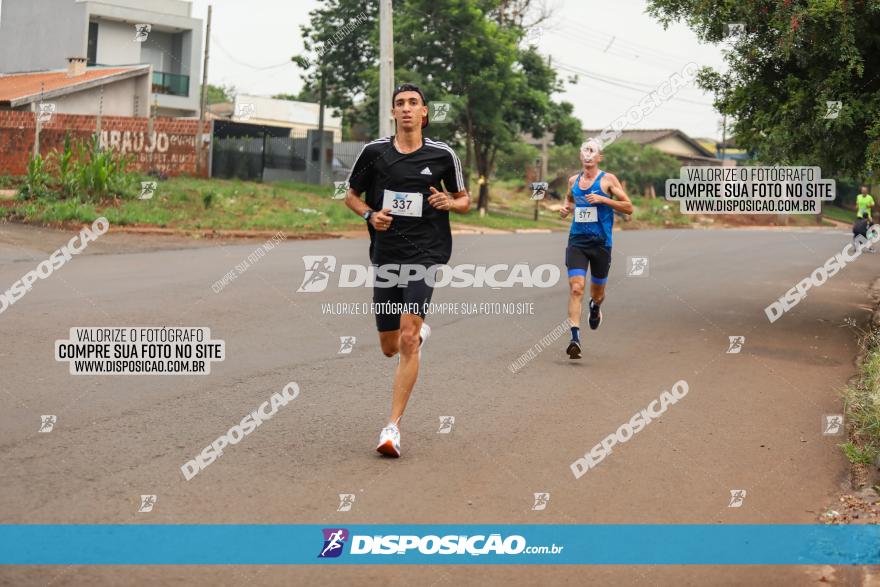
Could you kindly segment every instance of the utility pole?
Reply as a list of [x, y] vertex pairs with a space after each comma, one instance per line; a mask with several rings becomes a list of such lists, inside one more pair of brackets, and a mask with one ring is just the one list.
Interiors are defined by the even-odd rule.
[[[540, 182], [544, 178], [548, 177], [549, 143], [550, 136], [549, 138], [547, 130], [545, 130], [542, 137], [541, 154], [541, 175]], [[548, 68], [552, 69], [552, 56], [548, 55], [547, 60]]]
[[[546, 163], [546, 157], [542, 157], [536, 158], [535, 164], [536, 174], [538, 175], [537, 182], [541, 182], [546, 175], [544, 175], [544, 171]], [[539, 218], [539, 207], [540, 201], [535, 199], [534, 216], [534, 221], [537, 222]], [[546, 147], [546, 140], [545, 145]]]
[[322, 66], [321, 73], [319, 108], [319, 119], [318, 123], [319, 141], [319, 181], [322, 186], [325, 182], [326, 166], [325, 148], [325, 127], [324, 123], [325, 115], [326, 89], [326, 75]]
[[549, 134], [545, 131], [542, 138], [541, 153], [540, 181], [544, 178], [548, 177], [549, 146]]
[[102, 129], [102, 116], [103, 110], [104, 88], [103, 84], [100, 89], [98, 111], [96, 121], [96, 132], [100, 140]]
[[393, 16], [392, 7], [392, 0], [379, 0], [380, 52], [380, 81], [379, 104], [379, 123], [378, 128], [380, 137], [390, 136], [394, 132], [391, 115], [394, 78]]
[[35, 136], [32, 156], [36, 157], [40, 155], [40, 138], [42, 126], [41, 115], [42, 117], [42, 105], [44, 102], [45, 83], [41, 82], [40, 102], [37, 104], [35, 112]]
[[203, 70], [203, 78], [201, 87], [199, 124], [196, 134], [196, 172], [197, 176], [201, 174], [202, 169], [203, 131], [205, 120], [205, 111], [207, 107], [208, 77], [208, 73], [210, 50], [210, 43], [212, 23], [212, 12], [213, 6], [209, 3], [208, 10], [206, 32], [204, 61]]

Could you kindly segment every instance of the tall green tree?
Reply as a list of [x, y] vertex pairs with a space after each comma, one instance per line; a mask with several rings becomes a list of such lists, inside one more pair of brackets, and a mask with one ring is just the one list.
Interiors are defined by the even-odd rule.
[[273, 95], [272, 98], [274, 99], [292, 101], [309, 102], [314, 103], [319, 101], [319, 95], [314, 92], [311, 88], [304, 87], [296, 94], [288, 94], [284, 93]]
[[235, 98], [237, 91], [234, 85], [226, 85], [218, 86], [209, 84], [207, 87], [207, 101], [208, 105], [228, 102], [232, 102]]
[[[600, 167], [611, 171], [626, 185], [630, 196], [641, 196], [649, 186], [654, 186], [656, 193], [664, 195], [665, 179], [678, 175], [680, 164], [677, 159], [651, 146], [645, 146], [626, 139], [621, 139], [614, 142], [605, 149]], [[557, 190], [567, 190], [567, 179], [583, 168], [579, 158], [579, 148], [572, 145], [552, 147], [550, 154], [549, 180]]]
[[625, 181], [629, 187], [631, 196], [639, 196], [646, 192], [649, 186], [653, 186], [658, 194], [664, 195], [665, 189], [665, 179], [677, 176], [681, 165], [678, 160], [654, 147], [641, 145], [630, 140], [618, 140], [607, 147], [604, 152], [604, 160], [602, 165], [613, 171], [621, 181]]
[[[522, 47], [526, 29], [510, 17], [510, 4], [494, 0], [406, 0], [394, 3], [394, 19], [396, 83], [411, 82], [421, 86], [430, 100], [451, 103], [451, 110], [447, 125], [432, 124], [431, 135], [465, 148], [465, 170], [473, 166], [481, 177], [479, 207], [485, 210], [489, 200], [489, 181], [499, 150], [518, 140], [523, 131], [540, 136], [547, 132], [553, 133], [557, 142], [575, 142], [580, 140], [580, 124], [572, 115], [572, 105], [553, 102], [552, 95], [562, 89], [556, 74], [534, 49]], [[311, 22], [302, 32], [310, 38], [307, 49], [321, 51], [322, 59], [309, 61], [306, 83], [317, 84], [322, 70], [331, 80], [340, 73], [332, 89], [328, 86], [328, 102], [345, 108], [355, 116], [366, 116], [375, 129], [378, 100], [378, 36], [375, 10], [369, 13], [365, 2], [358, 0], [327, 0], [321, 8], [311, 13]], [[334, 37], [334, 28], [345, 26], [345, 19], [361, 13], [367, 16], [350, 47], [340, 48], [349, 38], [335, 44], [321, 45]], [[352, 54], [353, 47], [359, 47], [357, 60]]]
[[[327, 83], [326, 104], [343, 112], [345, 117], [353, 122], [368, 122], [360, 106], [370, 93], [377, 93], [378, 73], [373, 70], [378, 68], [378, 3], [371, 0], [323, 0], [319, 7], [311, 11], [309, 23], [300, 27], [305, 52], [292, 58], [303, 71], [302, 75], [305, 86], [301, 92], [319, 96], [322, 75]], [[352, 26], [356, 27], [353, 31], [341, 38], [336, 35]], [[373, 128], [379, 127], [377, 121], [373, 121]]]
[[[714, 2], [699, 0], [649, 0], [648, 11], [665, 25], [682, 20], [704, 41], [728, 44], [727, 72], [704, 70], [698, 79], [701, 86], [715, 93], [716, 108], [734, 118], [733, 130], [738, 145], [756, 150], [761, 161], [780, 164], [819, 165], [827, 177], [836, 174], [860, 175], [880, 170], [880, 2], [856, 0], [753, 0]], [[743, 23], [743, 34], [729, 36], [729, 23]], [[828, 107], [827, 102], [839, 102], [840, 110]]]

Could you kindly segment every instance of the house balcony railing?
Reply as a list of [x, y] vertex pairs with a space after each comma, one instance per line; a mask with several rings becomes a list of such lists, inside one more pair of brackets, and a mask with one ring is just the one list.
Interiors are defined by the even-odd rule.
[[154, 71], [153, 74], [152, 93], [178, 96], [189, 96], [189, 90], [190, 80], [189, 76], [164, 72]]

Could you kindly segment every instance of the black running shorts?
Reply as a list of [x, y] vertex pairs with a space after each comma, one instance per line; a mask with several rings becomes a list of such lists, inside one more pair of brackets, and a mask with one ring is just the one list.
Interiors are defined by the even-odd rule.
[[427, 283], [425, 279], [408, 281], [404, 286], [382, 287], [374, 286], [373, 299], [377, 328], [379, 332], [393, 331], [400, 329], [400, 317], [402, 313], [406, 313], [418, 315], [424, 319], [433, 294], [433, 287]]
[[578, 276], [585, 276], [589, 270], [591, 274], [591, 282], [602, 286], [607, 282], [611, 263], [611, 249], [597, 244], [585, 247], [576, 246], [569, 244], [566, 250], [565, 261], [569, 277]]

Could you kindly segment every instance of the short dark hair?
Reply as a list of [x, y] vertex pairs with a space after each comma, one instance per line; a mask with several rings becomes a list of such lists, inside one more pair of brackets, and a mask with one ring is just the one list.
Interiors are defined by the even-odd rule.
[[408, 83], [404, 83], [396, 88], [393, 94], [392, 99], [392, 105], [394, 102], [398, 94], [409, 91], [418, 93], [422, 101], [423, 105], [427, 106], [427, 101], [424, 94], [421, 89], [417, 86], [413, 84]]

